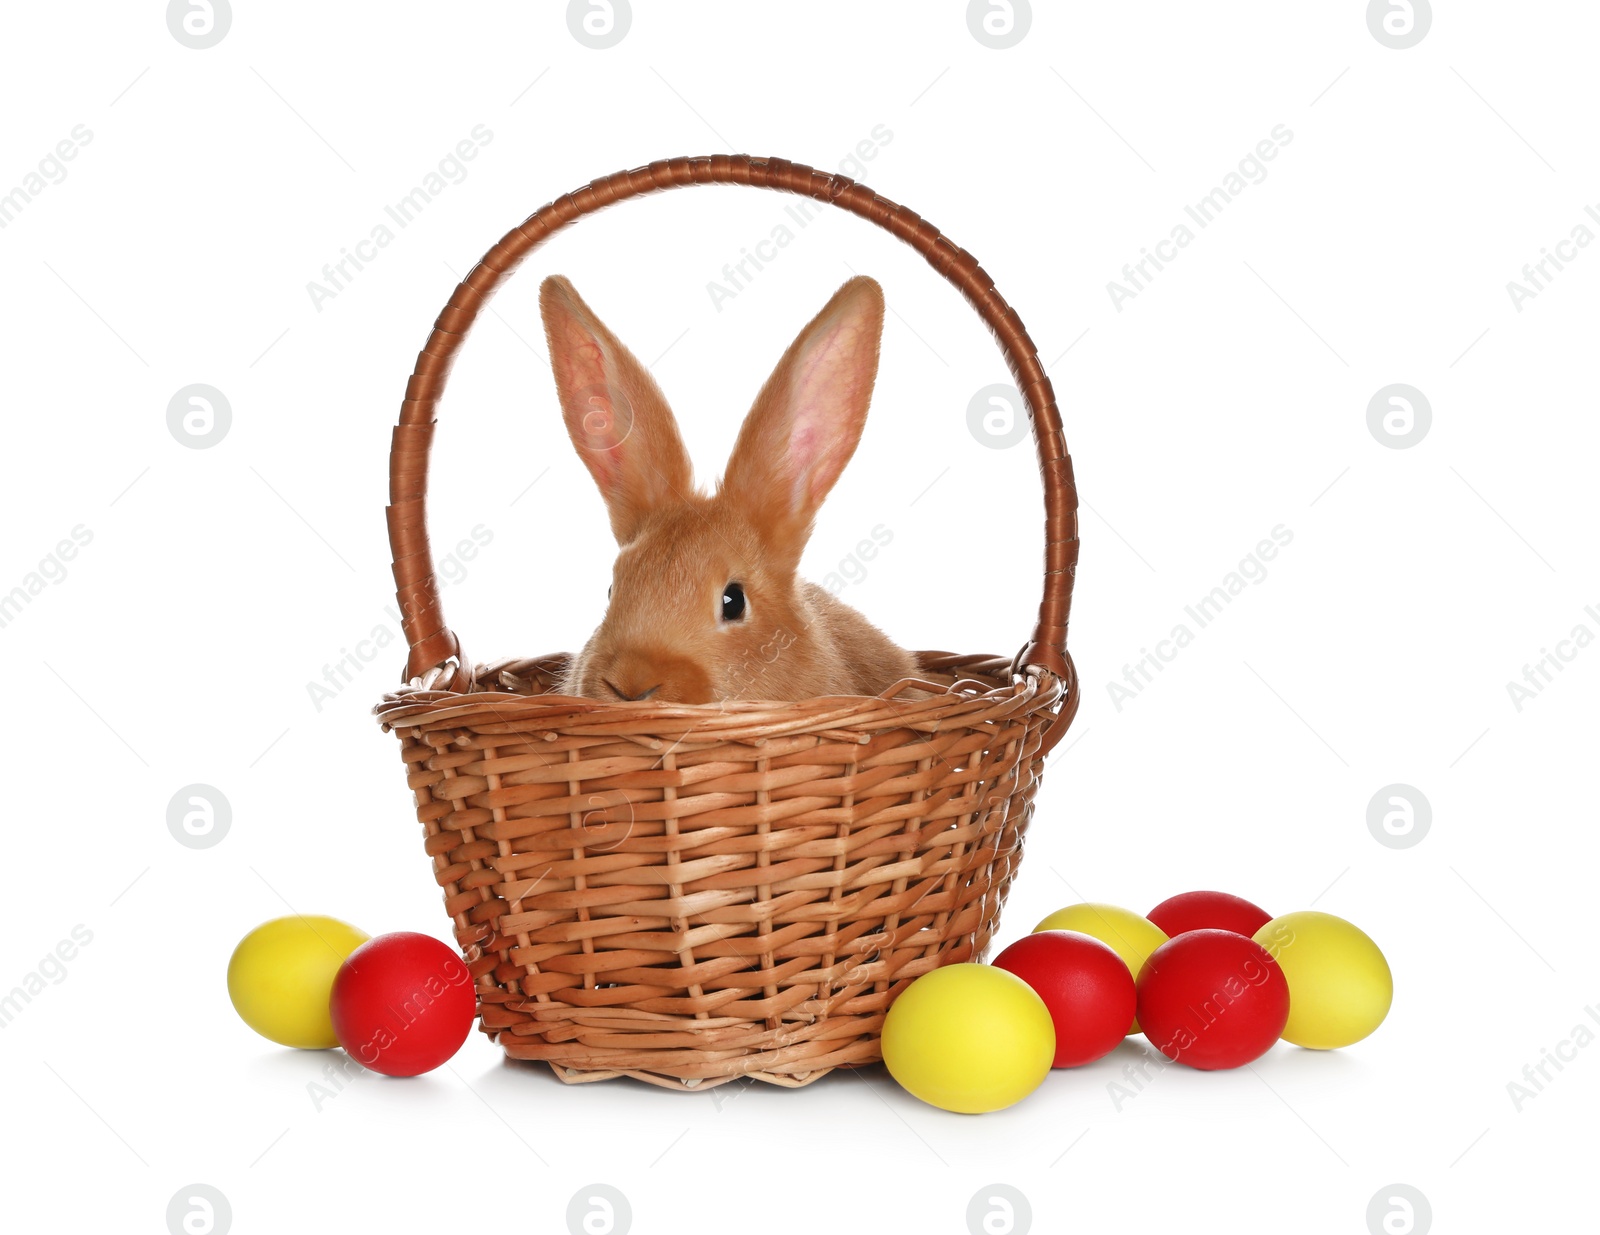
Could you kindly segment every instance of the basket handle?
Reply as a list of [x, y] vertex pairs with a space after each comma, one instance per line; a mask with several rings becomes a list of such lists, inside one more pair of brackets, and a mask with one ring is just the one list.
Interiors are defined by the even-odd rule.
[[1051, 738], [1063, 735], [1078, 702], [1078, 681], [1065, 645], [1078, 550], [1077, 493], [1054, 392], [1026, 329], [975, 259], [919, 216], [850, 179], [779, 159], [736, 155], [668, 159], [602, 178], [541, 208], [488, 251], [457, 288], [437, 320], [406, 387], [390, 455], [390, 504], [386, 509], [399, 607], [410, 651], [405, 675], [412, 679], [455, 662], [434, 684], [446, 689], [465, 690], [471, 675], [456, 635], [445, 626], [426, 528], [426, 488], [435, 411], [455, 356], [483, 305], [523, 258], [563, 227], [610, 204], [664, 189], [697, 184], [743, 184], [801, 194], [840, 207], [879, 225], [913, 247], [964, 295], [995, 334], [1030, 413], [1046, 507], [1044, 579], [1037, 624], [1012, 662], [1013, 673], [1035, 666], [1061, 679], [1067, 692]]

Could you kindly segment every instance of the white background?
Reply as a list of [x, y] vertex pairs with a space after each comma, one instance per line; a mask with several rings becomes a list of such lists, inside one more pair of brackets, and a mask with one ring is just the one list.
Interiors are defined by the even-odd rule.
[[[19, 984], [80, 924], [94, 939], [0, 1033], [12, 1139], [3, 1208], [16, 1228], [162, 1230], [173, 1194], [201, 1182], [227, 1196], [234, 1230], [565, 1229], [568, 1198], [594, 1182], [622, 1190], [636, 1231], [964, 1229], [974, 1193], [1004, 1183], [1028, 1198], [1034, 1229], [1366, 1232], [1372, 1196], [1398, 1182], [1426, 1195], [1438, 1230], [1562, 1229], [1591, 1159], [1600, 1050], [1582, 1046], [1519, 1111], [1506, 1086], [1572, 1035], [1600, 994], [1592, 952], [1597, 648], [1586, 648], [1519, 711], [1506, 684], [1596, 615], [1594, 337], [1600, 248], [1586, 249], [1518, 311], [1506, 288], [1600, 203], [1593, 125], [1593, 5], [1452, 3], [1407, 51], [1370, 34], [1362, 5], [1042, 5], [1016, 47], [992, 51], [969, 33], [963, 4], [637, 5], [627, 37], [607, 51], [579, 44], [560, 4], [334, 5], [238, 4], [227, 37], [206, 51], [180, 45], [157, 3], [13, 8], [0, 80], [0, 194], [13, 188], [80, 123], [93, 139], [0, 233], [8, 436], [0, 594], [21, 585], [79, 524], [93, 540], [5, 626], [8, 865], [0, 990]], [[857, 175], [975, 252], [1031, 329], [1060, 396], [1085, 510], [1070, 647], [1085, 680], [1083, 710], [1047, 774], [999, 943], [1080, 898], [1146, 909], [1178, 890], [1219, 886], [1281, 912], [1313, 906], [1358, 922], [1387, 950], [1398, 990], [1388, 1023], [1343, 1053], [1277, 1048], [1251, 1068], [1214, 1075], [1167, 1067], [1130, 1100], [1108, 1088], [1147, 1048], [1138, 1038], [1002, 1113], [964, 1118], [921, 1105], [878, 1068], [793, 1091], [732, 1087], [696, 1097], [624, 1082], [568, 1088], [475, 1035], [448, 1069], [404, 1084], [366, 1076], [317, 1108], [307, 1090], [329, 1057], [274, 1049], [236, 1020], [222, 979], [238, 937], [290, 909], [450, 938], [391, 739], [368, 716], [404, 658], [396, 642], [319, 709], [307, 684], [392, 617], [384, 520], [387, 439], [416, 353], [457, 279], [514, 222], [590, 178], [664, 156], [768, 152]], [[474, 659], [576, 648], [601, 613], [611, 548], [600, 501], [561, 430], [535, 305], [538, 279], [562, 271], [659, 376], [706, 480], [717, 475], [750, 398], [791, 337], [852, 269], [878, 277], [891, 309], [867, 439], [822, 516], [806, 565], [820, 579], [880, 522], [894, 542], [844, 594], [908, 646], [1011, 653], [1030, 631], [1039, 590], [1041, 504], [1029, 444], [992, 450], [966, 428], [971, 394], [1008, 376], [979, 319], [906, 248], [854, 217], [823, 216], [719, 311], [706, 285], [783, 219], [786, 197], [706, 188], [633, 202], [583, 222], [531, 258], [466, 344], [441, 412], [432, 509], [435, 546], [493, 533], [445, 602]], [[1119, 311], [1106, 289], [1280, 124], [1294, 139], [1195, 242]], [[1293, 542], [1135, 698], [1115, 706], [1108, 688], [1281, 523]], [[319, 311], [306, 290], [480, 124], [493, 138], [419, 217]], [[197, 781], [226, 795], [233, 825], [214, 848], [187, 849], [166, 828], [168, 799]], [[1396, 381], [1426, 393], [1433, 425], [1419, 445], [1393, 450], [1368, 431], [1368, 399]], [[188, 449], [167, 430], [168, 399], [193, 382], [226, 394], [232, 429], [211, 449]], [[1432, 830], [1413, 848], [1388, 848], [1367, 829], [1368, 800], [1397, 781], [1430, 800]], [[892, 137], [857, 167], [845, 162], [880, 124]]]

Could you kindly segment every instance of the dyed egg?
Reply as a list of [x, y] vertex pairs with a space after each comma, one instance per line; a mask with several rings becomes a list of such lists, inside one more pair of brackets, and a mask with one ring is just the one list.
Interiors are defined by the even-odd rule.
[[1174, 896], [1152, 909], [1146, 917], [1170, 937], [1197, 929], [1221, 929], [1252, 937], [1273, 916], [1241, 897], [1217, 891], [1195, 891]]
[[277, 1044], [304, 1049], [327, 1049], [339, 1045], [329, 1013], [329, 998], [335, 977], [347, 957], [369, 938], [354, 926], [329, 917], [298, 915], [271, 920], [248, 933], [233, 952], [227, 971], [227, 990], [238, 1015], [255, 1031]]
[[1137, 983], [1138, 1013], [1147, 1038], [1165, 1055], [1176, 1062], [1204, 1070], [1235, 1068], [1259, 1058], [1279, 1039], [1290, 1013], [1291, 993], [1283, 972], [1260, 943], [1232, 931], [1203, 929], [1182, 933], [1156, 949], [1144, 966]]
[[1055, 1032], [1050, 1012], [1038, 994], [1018, 976], [987, 964], [963, 963], [938, 968], [914, 980], [893, 1002], [885, 1019], [881, 1042], [883, 1060], [894, 1079], [914, 1096], [935, 1107], [959, 1113], [981, 1113], [1010, 1106], [1030, 1094], [1049, 1073], [1055, 1053]]
[[332, 1021], [340, 1045], [363, 1066], [391, 1077], [413, 1076], [435, 1069], [456, 1054], [470, 1032], [476, 1013], [476, 990], [470, 972], [458, 951], [433, 937], [413, 932], [395, 932], [375, 937], [352, 952], [335, 977], [330, 999]]
[[1317, 911], [1300, 911], [1274, 918], [1255, 933], [1254, 940], [1271, 953], [1287, 979], [1290, 995], [1290, 1013], [1282, 1036], [1288, 1042], [1311, 1049], [1335, 1049], [1356, 1043], [1373, 1032], [1385, 1019], [1393, 999], [1393, 977], [1383, 953], [1369, 936], [1344, 919]]
[[1124, 1039], [1136, 1009], [1135, 984], [1125, 963], [1107, 944], [1081, 932], [1051, 930], [1032, 933], [1012, 943], [995, 958], [993, 964], [1024, 979], [1045, 1002], [1054, 1023], [1056, 1045], [1053, 1066], [1058, 1068], [1079, 1066], [1103, 1057]]

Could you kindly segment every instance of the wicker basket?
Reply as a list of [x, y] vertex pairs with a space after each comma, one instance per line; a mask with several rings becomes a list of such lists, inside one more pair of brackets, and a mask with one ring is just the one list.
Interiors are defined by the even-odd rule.
[[[481, 1027], [514, 1058], [546, 1060], [566, 1082], [627, 1075], [679, 1090], [705, 1088], [742, 1076], [797, 1087], [831, 1070], [876, 1062], [885, 1010], [912, 979], [940, 965], [982, 958], [1014, 874], [1045, 756], [1071, 723], [1080, 689], [1064, 644], [1078, 547], [1076, 491], [1052, 388], [1025, 329], [974, 259], [913, 213], [848, 179], [777, 159], [721, 155], [670, 160], [606, 177], [544, 207], [497, 243], [456, 289], [418, 358], [393, 436], [388, 524], [409, 655], [406, 686], [386, 696], [374, 713], [398, 738], [429, 855], [477, 989]], [[1047, 508], [1043, 598], [1032, 637], [1013, 658], [917, 653], [927, 694], [695, 705], [602, 702], [553, 694], [565, 655], [471, 666], [443, 621], [425, 526], [426, 471], [436, 409], [454, 356], [490, 295], [529, 252], [585, 213], [663, 188], [734, 183], [801, 193], [867, 218], [907, 242], [963, 293], [996, 335], [1030, 411]]]

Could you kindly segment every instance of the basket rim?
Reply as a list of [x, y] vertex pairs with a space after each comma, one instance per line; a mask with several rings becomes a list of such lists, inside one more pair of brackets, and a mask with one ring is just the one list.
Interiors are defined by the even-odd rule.
[[[504, 661], [473, 667], [465, 689], [453, 689], [454, 676], [438, 670], [385, 693], [371, 711], [385, 731], [447, 725], [486, 732], [606, 735], [683, 745], [699, 734], [699, 743], [756, 742], [804, 734], [825, 734], [865, 744], [873, 733], [893, 729], [939, 729], [954, 723], [974, 725], [1062, 707], [1049, 723], [1050, 738], [1070, 725], [1080, 694], [1075, 681], [1031, 665], [1003, 680], [995, 670], [1008, 664], [1002, 657], [957, 657], [947, 653], [921, 652], [917, 657], [953, 662], [957, 672], [905, 678], [880, 695], [831, 694], [800, 700], [726, 700], [697, 704], [601, 700], [550, 692], [474, 689], [479, 683], [497, 681], [504, 666], [530, 662]], [[907, 688], [929, 691], [924, 698], [899, 698]]]

